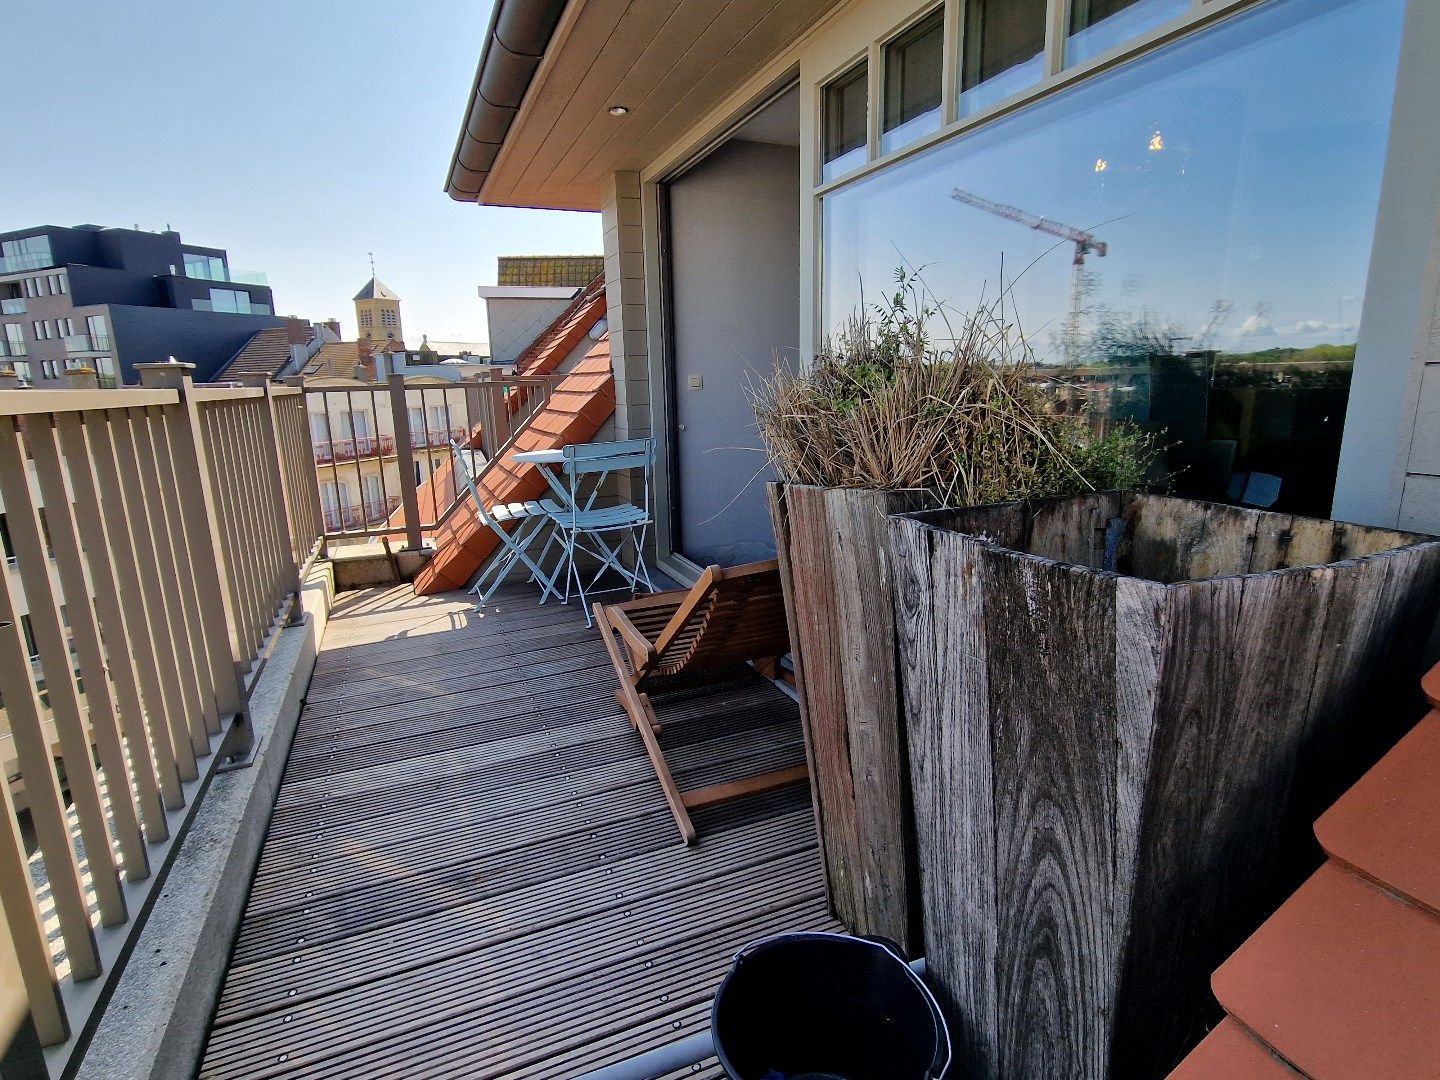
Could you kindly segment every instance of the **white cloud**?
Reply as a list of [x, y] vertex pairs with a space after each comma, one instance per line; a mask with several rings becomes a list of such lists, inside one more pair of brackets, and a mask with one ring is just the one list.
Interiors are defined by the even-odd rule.
[[1243, 337], [1253, 336], [1257, 337], [1272, 336], [1276, 333], [1273, 325], [1263, 315], [1253, 314], [1246, 318], [1238, 329], [1238, 336]]

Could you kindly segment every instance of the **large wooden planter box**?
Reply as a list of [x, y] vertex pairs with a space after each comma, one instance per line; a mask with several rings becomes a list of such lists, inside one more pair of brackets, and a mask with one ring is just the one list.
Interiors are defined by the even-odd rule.
[[924, 492], [859, 490], [770, 483], [769, 497], [785, 593], [817, 822], [832, 910], [851, 932], [888, 936], [913, 956], [921, 947], [919, 895], [907, 760], [896, 671], [897, 657], [891, 596], [886, 515], [925, 509], [934, 503]]
[[1436, 611], [1440, 545], [1428, 537], [1166, 498], [1112, 493], [1051, 501], [925, 513], [891, 520], [892, 560], [929, 971], [952, 1018], [963, 1075], [974, 1078], [1163, 1077], [1216, 1019], [1207, 976], [1321, 860], [1310, 824], [1400, 734], [1392, 719], [1419, 715], [1410, 698]]

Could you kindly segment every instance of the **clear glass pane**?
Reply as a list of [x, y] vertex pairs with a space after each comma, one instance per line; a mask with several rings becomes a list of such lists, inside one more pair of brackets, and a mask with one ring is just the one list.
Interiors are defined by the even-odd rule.
[[[1345, 413], [1388, 133], [1405, 0], [1274, 0], [847, 186], [824, 199], [823, 303], [826, 326], [835, 327], [862, 302], [888, 293], [898, 264], [920, 267], [929, 289], [955, 319], [1000, 295], [1042, 365], [1037, 378], [1071, 408], [1085, 407], [1100, 429], [1127, 418], [1161, 433], [1179, 488], [1193, 495], [1241, 500], [1253, 476], [1279, 478], [1278, 510], [1328, 514]], [[1076, 266], [1077, 237], [1106, 244], [1103, 258], [1092, 246]]]
[[960, 112], [967, 115], [1014, 94], [1040, 81], [1044, 72], [1043, 56], [1047, 0], [970, 0], [965, 5], [961, 74]]
[[1191, 6], [1190, 0], [1072, 0], [1070, 27], [1071, 32], [1066, 49], [1066, 64], [1079, 63], [1138, 36], [1151, 28], [1187, 12]]
[[888, 153], [940, 128], [943, 75], [944, 30], [943, 11], [936, 11], [886, 45], [884, 53], [885, 97], [881, 150]]
[[862, 62], [826, 87], [824, 93], [824, 130], [822, 179], [828, 181], [862, 164], [866, 158], [868, 94], [868, 66]]

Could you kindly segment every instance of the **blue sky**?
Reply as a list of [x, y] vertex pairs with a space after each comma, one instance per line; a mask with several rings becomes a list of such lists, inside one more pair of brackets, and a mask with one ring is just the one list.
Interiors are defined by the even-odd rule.
[[368, 278], [370, 250], [380, 277], [400, 295], [407, 341], [485, 338], [484, 309], [474, 287], [494, 281], [499, 254], [599, 254], [601, 237], [598, 215], [491, 208], [452, 202], [442, 188], [489, 16], [489, 0], [436, 0], [411, 6], [362, 0], [267, 0], [238, 4], [58, 0], [0, 8], [6, 41], [3, 83], [10, 99], [3, 126], [6, 162], [0, 168], [0, 231], [42, 224], [92, 223], [156, 230], [172, 225], [188, 242], [228, 247], [232, 269], [267, 272], [280, 312], [316, 319], [338, 315], [347, 336], [354, 336], [353, 296]]

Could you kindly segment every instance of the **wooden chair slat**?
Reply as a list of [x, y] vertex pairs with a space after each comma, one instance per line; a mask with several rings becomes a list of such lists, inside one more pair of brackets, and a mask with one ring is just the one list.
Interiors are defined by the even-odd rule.
[[593, 610], [620, 683], [617, 697], [641, 738], [685, 843], [695, 843], [696, 833], [687, 810], [800, 783], [809, 775], [802, 765], [684, 792], [676, 784], [659, 745], [660, 723], [646, 690], [663, 680], [664, 688], [732, 679], [747, 661], [774, 670], [776, 661], [790, 649], [778, 563], [773, 560], [730, 568], [708, 567], [691, 589], [653, 595], [612, 605], [596, 604]]

